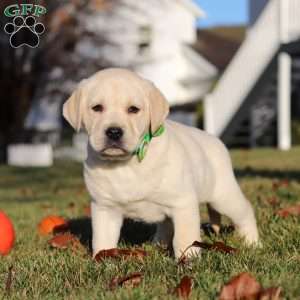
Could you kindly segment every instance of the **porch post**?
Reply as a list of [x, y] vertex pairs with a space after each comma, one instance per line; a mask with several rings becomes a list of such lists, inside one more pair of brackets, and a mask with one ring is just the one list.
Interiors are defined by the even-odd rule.
[[279, 12], [278, 10], [279, 18], [279, 34], [281, 43], [287, 43], [289, 40], [289, 20], [290, 4], [290, 0], [279, 0]]
[[278, 131], [278, 148], [281, 150], [289, 150], [291, 147], [291, 66], [292, 62], [291, 57], [288, 53], [280, 52], [278, 59], [278, 94], [277, 98], [278, 124], [277, 133]]

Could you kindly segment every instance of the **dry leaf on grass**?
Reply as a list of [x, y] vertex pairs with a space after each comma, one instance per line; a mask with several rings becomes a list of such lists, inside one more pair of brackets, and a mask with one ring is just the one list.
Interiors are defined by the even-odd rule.
[[273, 182], [272, 184], [272, 188], [274, 191], [278, 189], [279, 187], [279, 186], [278, 182]]
[[210, 243], [202, 242], [195, 241], [192, 245], [194, 247], [199, 247], [203, 249], [216, 251], [226, 253], [234, 253], [238, 251], [236, 248], [231, 247], [227, 245], [222, 242], [215, 242], [211, 244]]
[[86, 190], [85, 186], [83, 186], [79, 188], [76, 192], [77, 196], [83, 195], [86, 191]]
[[297, 204], [292, 206], [286, 207], [277, 211], [277, 215], [279, 215], [281, 217], [287, 217], [291, 215], [296, 216], [300, 216], [300, 204]]
[[280, 203], [277, 197], [275, 196], [271, 197], [266, 199], [268, 200], [265, 201], [269, 202], [267, 203], [274, 207], [278, 206]]
[[232, 278], [229, 283], [224, 286], [223, 287], [221, 291], [220, 298], [220, 300], [228, 300], [247, 299], [251, 299], [261, 291], [261, 287], [260, 285], [253, 276], [247, 273], [242, 273]]
[[110, 283], [109, 286], [110, 289], [115, 289], [115, 288], [120, 286], [133, 288], [134, 287], [138, 286], [141, 282], [143, 278], [143, 274], [139, 272], [135, 272], [123, 277], [119, 277], [119, 276], [113, 278]]
[[188, 266], [189, 261], [190, 262], [187, 257], [186, 255], [182, 254], [180, 258], [178, 260], [177, 264], [178, 266], [182, 266], [183, 267]]
[[188, 299], [188, 298], [190, 295], [192, 288], [192, 278], [188, 276], [184, 276], [181, 280], [177, 287], [175, 289], [174, 293], [180, 298], [184, 299]]
[[70, 202], [69, 204], [68, 202], [68, 208], [72, 210], [73, 209], [75, 208], [75, 203], [74, 202]]
[[69, 233], [63, 233], [65, 234], [60, 234], [55, 236], [48, 241], [49, 245], [53, 247], [54, 248], [62, 249], [66, 249], [72, 247], [73, 249], [78, 248], [79, 248], [81, 244], [80, 243], [78, 239], [73, 235]]
[[44, 203], [40, 205], [41, 208], [45, 210], [47, 210], [53, 208], [53, 206], [52, 205], [47, 203]]
[[97, 262], [102, 261], [109, 258], [113, 258], [117, 259], [134, 257], [139, 259], [143, 259], [146, 255], [147, 257], [147, 253], [145, 250], [141, 249], [125, 249], [111, 248], [113, 249], [102, 250], [97, 253], [95, 257], [95, 259]]
[[12, 282], [13, 278], [13, 266], [10, 266], [8, 272], [7, 278], [5, 284], [5, 293], [9, 295], [11, 291]]
[[285, 179], [284, 180], [273, 182], [272, 186], [273, 188], [273, 190], [278, 190], [280, 188], [284, 188], [288, 187], [290, 183], [289, 184], [289, 180]]
[[280, 295], [282, 290], [281, 287], [270, 287], [270, 288], [262, 290], [259, 294], [258, 299], [261, 300], [279, 300], [281, 299]]
[[63, 218], [59, 216], [51, 215], [42, 219], [38, 225], [38, 231], [40, 235], [47, 235], [53, 233], [54, 229], [55, 229], [60, 226], [62, 226], [66, 227], [68, 224], [68, 222]]
[[186, 258], [185, 254], [187, 251], [188, 250], [193, 247], [196, 247], [204, 249], [211, 251], [215, 251], [224, 253], [229, 254], [237, 253], [238, 249], [231, 247], [227, 245], [222, 242], [207, 243], [205, 242], [194, 241], [191, 245], [187, 247], [179, 259], [178, 262], [179, 266], [181, 264], [185, 264], [186, 260]]
[[89, 204], [87, 207], [86, 205], [83, 209], [85, 217], [86, 216], [90, 217], [91, 215], [91, 209]]
[[253, 276], [248, 273], [244, 272], [234, 277], [230, 280], [228, 284], [224, 285], [221, 291], [220, 295], [219, 300], [242, 300], [240, 299], [249, 300], [279, 300], [280, 296], [281, 288], [273, 288], [263, 289], [262, 287]]

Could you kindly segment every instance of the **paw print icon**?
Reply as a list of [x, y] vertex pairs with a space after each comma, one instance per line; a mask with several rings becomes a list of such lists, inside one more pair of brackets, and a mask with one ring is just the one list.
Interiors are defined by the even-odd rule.
[[40, 35], [44, 33], [46, 27], [41, 23], [36, 21], [36, 19], [32, 16], [28, 16], [25, 18], [21, 16], [16, 16], [11, 23], [7, 23], [4, 28], [5, 32], [10, 35], [10, 43], [13, 48], [18, 48], [22, 46], [27, 46], [33, 48], [38, 47], [40, 40]]

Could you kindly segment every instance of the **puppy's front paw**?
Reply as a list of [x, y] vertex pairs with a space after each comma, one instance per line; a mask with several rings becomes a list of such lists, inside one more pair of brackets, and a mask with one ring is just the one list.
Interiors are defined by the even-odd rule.
[[177, 259], [182, 257], [183, 256], [188, 257], [186, 258], [191, 258], [196, 257], [200, 255], [201, 249], [198, 247], [193, 246], [189, 245], [183, 249], [178, 249], [174, 248], [174, 254]]
[[243, 227], [238, 230], [241, 236], [244, 238], [246, 245], [251, 246], [262, 248], [262, 243], [260, 242], [258, 233], [257, 228], [256, 228]]
[[102, 250], [103, 250], [105, 249], [100, 249], [98, 250], [93, 250], [92, 253], [92, 258], [94, 259], [98, 253]]
[[244, 240], [245, 240], [245, 244], [248, 246], [252, 246], [258, 248], [262, 248], [263, 246], [262, 242], [258, 239], [260, 238], [253, 238], [245, 237]]

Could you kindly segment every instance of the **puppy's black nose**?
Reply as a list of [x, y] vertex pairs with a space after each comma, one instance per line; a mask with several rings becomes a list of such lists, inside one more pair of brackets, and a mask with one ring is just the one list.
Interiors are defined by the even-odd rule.
[[124, 132], [123, 131], [120, 127], [109, 127], [105, 132], [106, 136], [110, 139], [116, 141], [120, 140], [123, 135]]

